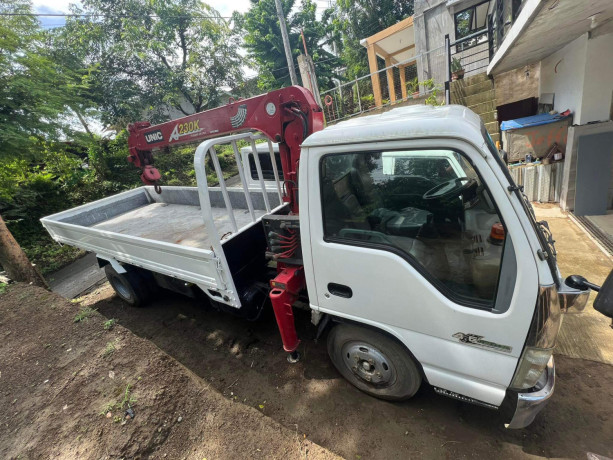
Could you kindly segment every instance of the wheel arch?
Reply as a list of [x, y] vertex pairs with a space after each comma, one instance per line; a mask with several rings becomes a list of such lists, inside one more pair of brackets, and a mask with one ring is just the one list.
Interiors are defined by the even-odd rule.
[[395, 333], [390, 330], [387, 330], [379, 326], [343, 317], [328, 313], [325, 314], [329, 317], [329, 320], [321, 332], [322, 336], [324, 331], [328, 333], [336, 324], [347, 324], [367, 329], [381, 334], [391, 339], [402, 347], [416, 364], [423, 381], [429, 385], [430, 384], [421, 363], [406, 345]]

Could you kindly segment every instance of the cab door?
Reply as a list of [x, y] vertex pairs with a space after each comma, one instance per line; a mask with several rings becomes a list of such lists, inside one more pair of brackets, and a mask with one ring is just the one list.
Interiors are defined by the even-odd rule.
[[359, 145], [310, 148], [308, 152], [308, 167], [301, 171], [301, 183], [308, 183], [308, 213], [301, 206], [301, 228], [308, 226], [305, 271], [313, 309], [384, 330], [403, 342], [421, 364], [430, 385], [494, 405], [501, 403], [516, 368], [533, 314], [538, 290], [536, 262], [508, 196], [491, 169], [494, 165], [471, 145], [459, 140], [448, 139], [374, 143]]

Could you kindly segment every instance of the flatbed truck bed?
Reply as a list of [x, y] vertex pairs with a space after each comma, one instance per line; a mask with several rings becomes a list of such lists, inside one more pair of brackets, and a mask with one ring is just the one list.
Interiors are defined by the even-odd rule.
[[[287, 204], [283, 203], [278, 188], [271, 189], [264, 186], [257, 190], [248, 187], [243, 179], [242, 187], [226, 188], [223, 181], [216, 187], [208, 187], [206, 179], [199, 179], [197, 187], [164, 186], [162, 194], [156, 193], [154, 186], [144, 186], [40, 219], [55, 241], [95, 253], [101, 261], [111, 263], [116, 270], [122, 271], [121, 265], [136, 267], [179, 280], [185, 284], [194, 284], [212, 299], [238, 310], [242, 307], [241, 295], [253, 280], [254, 272], [266, 270], [266, 241], [261, 220], [266, 215], [288, 213]], [[197, 174], [205, 178], [204, 157], [209, 151], [208, 147], [196, 163]]]

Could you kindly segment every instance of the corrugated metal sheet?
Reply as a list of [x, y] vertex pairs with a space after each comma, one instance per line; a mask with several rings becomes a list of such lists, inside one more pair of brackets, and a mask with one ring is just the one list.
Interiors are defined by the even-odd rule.
[[559, 202], [562, 182], [563, 162], [558, 162], [547, 165], [539, 164], [534, 164], [515, 166], [510, 166], [509, 170], [516, 184], [524, 187], [524, 192], [530, 201], [549, 202]]

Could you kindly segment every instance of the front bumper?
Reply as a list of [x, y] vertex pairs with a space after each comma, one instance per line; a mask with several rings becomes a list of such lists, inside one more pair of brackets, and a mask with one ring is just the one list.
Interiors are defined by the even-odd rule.
[[533, 421], [536, 416], [545, 406], [554, 391], [555, 383], [555, 368], [554, 359], [552, 355], [541, 377], [531, 392], [516, 393], [517, 400], [514, 413], [510, 422], [506, 424], [506, 428], [515, 429], [519, 429], [527, 427]]

